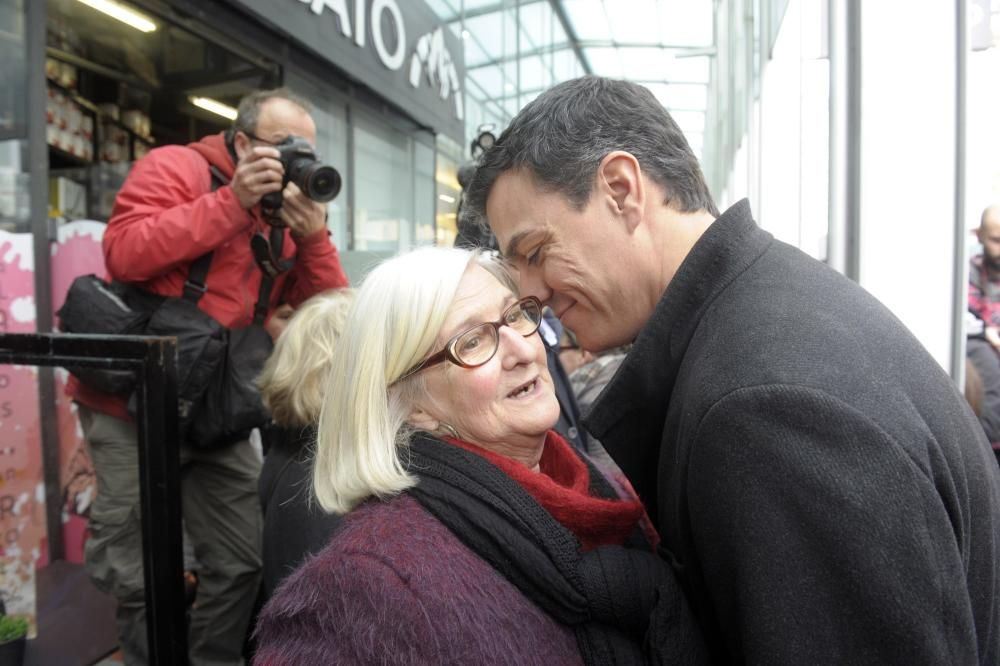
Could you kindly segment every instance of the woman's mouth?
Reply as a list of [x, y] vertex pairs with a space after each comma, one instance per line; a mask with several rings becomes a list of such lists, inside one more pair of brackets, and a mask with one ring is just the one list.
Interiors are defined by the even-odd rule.
[[512, 392], [508, 393], [507, 397], [514, 399], [522, 399], [532, 394], [538, 386], [538, 377], [520, 386]]

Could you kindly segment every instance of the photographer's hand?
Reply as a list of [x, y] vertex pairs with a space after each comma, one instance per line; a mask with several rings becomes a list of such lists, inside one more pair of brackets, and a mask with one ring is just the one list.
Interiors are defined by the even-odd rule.
[[295, 183], [291, 182], [283, 190], [283, 203], [280, 213], [280, 218], [290, 229], [294, 237], [302, 237], [310, 235], [325, 228], [326, 218], [326, 204], [316, 202], [308, 198], [298, 187]]
[[244, 209], [248, 209], [256, 205], [264, 195], [281, 189], [284, 168], [280, 160], [280, 152], [273, 147], [255, 146], [249, 154], [239, 160], [230, 186]]

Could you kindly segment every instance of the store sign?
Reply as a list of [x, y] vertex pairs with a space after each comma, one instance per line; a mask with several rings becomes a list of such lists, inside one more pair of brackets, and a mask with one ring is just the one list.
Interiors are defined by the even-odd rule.
[[[354, 0], [353, 7], [354, 17], [353, 22], [348, 11], [347, 0], [298, 0], [309, 5], [313, 14], [320, 15], [327, 9], [336, 16], [342, 37], [353, 40], [358, 47], [364, 47], [366, 42], [366, 25], [371, 24], [372, 44], [381, 63], [390, 70], [398, 70], [404, 65], [407, 58], [406, 23], [395, 0], [375, 0], [369, 5], [370, 16], [366, 22], [365, 0]], [[414, 88], [419, 88], [424, 78], [420, 75], [425, 71], [427, 84], [438, 89], [440, 98], [444, 100], [451, 98], [454, 102], [455, 115], [459, 119], [463, 119], [461, 84], [451, 53], [444, 41], [444, 29], [440, 26], [431, 32], [421, 35], [409, 56], [409, 83]], [[385, 17], [389, 18], [395, 46], [391, 50], [385, 45], [390, 42], [386, 35]]]
[[464, 116], [462, 86], [464, 71], [461, 42], [439, 21], [433, 11], [419, 0], [238, 0], [294, 40], [301, 43], [413, 116], [421, 123], [460, 140], [464, 135]]

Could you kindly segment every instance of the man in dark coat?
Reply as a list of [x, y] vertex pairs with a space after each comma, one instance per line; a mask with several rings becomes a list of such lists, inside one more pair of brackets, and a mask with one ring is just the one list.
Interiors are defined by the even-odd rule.
[[635, 342], [621, 368], [584, 422], [615, 458], [641, 495], [663, 538], [662, 555], [675, 565], [717, 662], [771, 664], [1000, 664], [1000, 473], [978, 424], [952, 382], [907, 329], [874, 298], [846, 278], [758, 228], [744, 200], [719, 216], [697, 162], [677, 125], [647, 89], [625, 82], [587, 77], [558, 85], [525, 107], [486, 155], [467, 193], [466, 214], [488, 222], [520, 275], [521, 291], [547, 302], [589, 351]]

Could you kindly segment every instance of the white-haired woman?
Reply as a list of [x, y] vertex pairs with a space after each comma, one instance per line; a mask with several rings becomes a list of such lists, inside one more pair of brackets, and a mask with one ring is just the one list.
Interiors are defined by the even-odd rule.
[[[508, 275], [497, 261], [467, 250], [428, 248], [397, 257], [376, 268], [363, 283], [335, 354], [320, 421], [314, 473], [315, 494], [325, 509], [348, 514], [327, 547], [288, 578], [265, 608], [257, 628], [257, 664], [636, 664], [703, 653], [672, 572], [652, 551], [656, 535], [643, 528], [643, 507], [634, 496], [624, 495], [552, 430], [559, 412], [538, 331], [542, 304], [531, 298], [519, 299]], [[658, 634], [652, 644], [676, 646], [677, 654], [644, 655], [641, 647], [648, 631]]]
[[344, 289], [319, 294], [307, 300], [296, 310], [280, 335], [258, 381], [263, 402], [270, 411], [273, 423], [262, 432], [267, 448], [258, 487], [264, 519], [262, 545], [262, 599], [268, 599], [280, 581], [292, 571], [306, 556], [323, 549], [339, 521], [339, 515], [325, 512], [311, 499], [311, 453], [323, 399], [323, 390], [340, 334], [353, 298], [354, 290]]

